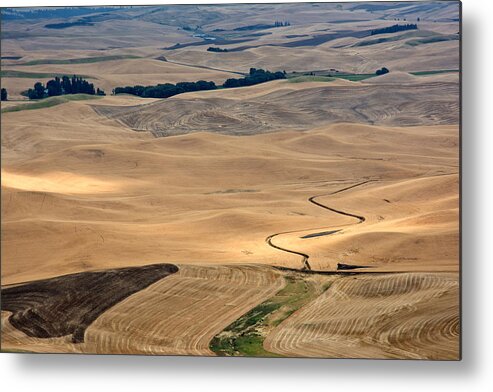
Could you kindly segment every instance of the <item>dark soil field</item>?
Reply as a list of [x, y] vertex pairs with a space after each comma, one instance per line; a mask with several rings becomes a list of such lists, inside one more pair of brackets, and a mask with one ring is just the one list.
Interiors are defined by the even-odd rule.
[[66, 336], [71, 334], [74, 343], [80, 343], [84, 341], [84, 333], [87, 327], [102, 313], [117, 303], [163, 278], [178, 271], [178, 267], [171, 264], [155, 264], [141, 267], [124, 268], [95, 272], [85, 272], [67, 275], [8, 288], [3, 288], [1, 292], [1, 310], [13, 312], [9, 320], [11, 324], [31, 337], [45, 338]]

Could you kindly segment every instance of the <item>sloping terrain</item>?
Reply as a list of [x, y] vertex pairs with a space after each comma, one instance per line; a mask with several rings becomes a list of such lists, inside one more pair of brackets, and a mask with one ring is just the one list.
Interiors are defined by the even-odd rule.
[[[167, 136], [200, 131], [217, 132], [234, 135], [248, 135], [282, 129], [307, 129], [323, 125], [340, 122], [349, 122], [405, 126], [455, 124], [458, 120], [458, 83], [432, 82], [421, 78], [421, 83], [404, 84], [347, 84], [340, 86], [335, 86], [330, 83], [322, 87], [307, 86], [303, 89], [290, 90], [283, 82], [276, 82], [279, 90], [247, 99], [235, 99], [221, 98], [221, 92], [204, 94], [201, 98], [187, 99], [187, 94], [143, 106], [118, 108], [114, 107], [94, 106], [98, 112], [118, 121], [135, 130], [147, 130], [158, 136]], [[252, 87], [257, 90], [270, 87]]]
[[[11, 307], [7, 305], [5, 310], [2, 300], [2, 348], [7, 349], [25, 349], [37, 352], [71, 352], [141, 354], [213, 355], [208, 346], [211, 339], [229, 324], [256, 305], [274, 294], [283, 287], [284, 281], [281, 274], [269, 268], [258, 266], [216, 266], [180, 265], [174, 279], [170, 276], [163, 280], [155, 274], [157, 282], [137, 292], [104, 312], [90, 324], [85, 332], [85, 339], [72, 342], [66, 339], [41, 339], [49, 336], [24, 336], [11, 326], [12, 316], [6, 318]], [[73, 297], [84, 297], [92, 291], [80, 286], [80, 291], [75, 287], [71, 288]], [[103, 302], [111, 298], [111, 292], [103, 290], [96, 293]], [[28, 290], [30, 286], [18, 286], [18, 290]], [[77, 321], [73, 320], [74, 327], [80, 328]], [[50, 296], [50, 300], [58, 298]], [[29, 291], [33, 297], [34, 292]]]
[[[59, 18], [29, 20], [26, 16], [2, 19], [2, 70], [13, 72], [80, 74], [91, 76], [91, 81], [108, 93], [115, 87], [125, 85], [145, 85], [205, 79], [221, 82], [233, 74], [228, 72], [248, 72], [250, 67], [303, 72], [329, 69], [357, 73], [373, 73], [384, 65], [394, 71], [408, 72], [459, 68], [458, 4], [454, 2], [446, 3], [435, 2], [431, 4], [410, 4], [404, 8], [394, 4], [383, 8], [351, 4], [286, 4], [202, 6], [142, 7], [106, 10], [86, 16], [90, 24], [59, 29], [47, 28], [49, 24], [77, 22], [81, 17], [76, 16], [69, 20], [61, 14]], [[20, 93], [33, 85], [26, 79], [5, 77], [4, 84], [10, 89], [12, 98], [21, 99]], [[417, 21], [419, 30], [373, 35], [372, 30]], [[217, 53], [206, 51], [211, 46], [229, 49], [227, 53]], [[288, 22], [286, 26], [276, 26], [275, 21]], [[58, 65], [52, 61], [65, 62]], [[91, 58], [99, 61], [86, 61]]]
[[354, 358], [399, 358], [422, 359], [457, 359], [459, 342], [458, 280], [456, 274], [398, 274], [395, 275], [343, 277], [333, 283], [328, 290], [311, 303], [281, 323], [266, 339], [264, 345], [266, 350], [287, 356]]
[[[125, 7], [9, 9], [2, 8], [2, 86], [8, 90], [9, 101], [2, 101], [1, 128], [2, 349], [15, 351], [187, 355], [237, 355], [438, 359], [459, 358], [459, 146], [460, 41], [459, 2], [313, 3]], [[205, 80], [221, 85], [227, 78], [240, 78], [253, 67], [284, 72], [287, 78], [253, 86], [192, 92], [165, 99], [147, 99], [124, 94], [110, 95], [114, 87]], [[103, 97], [68, 95], [29, 102], [22, 94], [29, 86], [60, 74], [82, 75], [108, 94]], [[385, 66], [390, 73], [375, 75]]]
[[[123, 264], [136, 266], [170, 260], [183, 263], [198, 261], [206, 263], [259, 263], [300, 267], [300, 257], [275, 250], [264, 241], [267, 237], [279, 232], [294, 231], [293, 235], [278, 236], [272, 241], [281, 246], [309, 254], [315, 269], [334, 269], [338, 262], [378, 265], [392, 270], [412, 267], [417, 262], [422, 269], [431, 259], [440, 263], [425, 268], [439, 269], [456, 266], [457, 232], [457, 177], [432, 177], [436, 175], [458, 173], [457, 126], [406, 128], [339, 124], [303, 132], [289, 131], [255, 135], [246, 138], [212, 133], [197, 133], [156, 139], [146, 132], [135, 132], [97, 113], [84, 101], [67, 103], [51, 108], [3, 114], [2, 233], [2, 258], [16, 260], [15, 264], [5, 263], [1, 271], [4, 284], [34, 280], [94, 269], [117, 268]], [[365, 187], [376, 191], [369, 199], [355, 189], [317, 200], [337, 209], [368, 217], [368, 222], [331, 235], [304, 239], [299, 238], [311, 233], [342, 228], [355, 220], [326, 210], [309, 202], [307, 198], [335, 191], [369, 179], [378, 180]], [[141, 101], [136, 98], [106, 97], [97, 102], [121, 106]], [[398, 189], [406, 184], [410, 190], [417, 186], [423, 190], [404, 203]], [[437, 220], [422, 219], [407, 228], [398, 221], [408, 217], [413, 219], [435, 213]], [[448, 245], [436, 249], [432, 243]], [[352, 204], [353, 195], [358, 196], [356, 204]], [[40, 115], [50, 120], [39, 122]], [[422, 247], [423, 240], [431, 246]], [[375, 243], [377, 235], [383, 239]]]
[[[178, 65], [172, 63], [151, 58], [132, 58], [126, 59], [77, 64], [45, 64], [40, 60], [41, 64], [26, 66], [18, 65], [12, 70], [35, 74], [48, 73], [58, 75], [88, 75], [87, 79], [96, 86], [103, 89], [107, 94], [111, 94], [113, 88], [120, 86], [149, 85], [160, 83], [192, 82], [200, 80], [213, 81], [220, 85], [228, 78], [239, 77], [238, 74], [209, 69]], [[21, 92], [33, 87], [36, 81], [46, 82], [50, 78], [12, 78], [8, 77], [3, 79], [7, 88], [13, 97], [20, 98]]]
[[[401, 181], [387, 181], [375, 180], [336, 194], [332, 192], [318, 195], [311, 199], [320, 207], [327, 208], [325, 221], [327, 226], [319, 226], [317, 230], [305, 228], [278, 234], [270, 241], [276, 246], [293, 252], [303, 252], [308, 257], [300, 257], [300, 266], [307, 263], [311, 268], [317, 270], [335, 270], [338, 263], [371, 267], [375, 269], [389, 271], [412, 271], [418, 269], [422, 271], [457, 271], [458, 266], [455, 260], [459, 258], [458, 235], [458, 173], [453, 173], [448, 175], [439, 175]], [[342, 225], [335, 223], [333, 219], [341, 215], [347, 217]]]
[[154, 282], [178, 271], [177, 267], [171, 264], [158, 264], [149, 266], [117, 269], [98, 272], [86, 272], [58, 277], [42, 281], [38, 281], [12, 287], [3, 287], [1, 294], [1, 301], [2, 311], [13, 312], [9, 319], [9, 323], [29, 336], [39, 338], [50, 338], [71, 335], [74, 343], [83, 342], [86, 328], [102, 313], [127, 297], [145, 288]]

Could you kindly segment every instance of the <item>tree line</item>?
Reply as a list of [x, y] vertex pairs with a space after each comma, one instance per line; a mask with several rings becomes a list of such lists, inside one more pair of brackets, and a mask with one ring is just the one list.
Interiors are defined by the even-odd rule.
[[274, 26], [275, 27], [282, 27], [289, 26], [292, 24], [288, 21], [283, 22], [281, 21], [275, 21]]
[[69, 94], [105, 95], [104, 91], [98, 88], [96, 90], [93, 84], [82, 78], [74, 75], [71, 79], [69, 76], [57, 77], [48, 81], [45, 86], [40, 82], [36, 82], [33, 87], [27, 90], [26, 95], [31, 99], [40, 99], [53, 96], [57, 96]]
[[374, 35], [392, 33], [409, 30], [417, 30], [418, 28], [417, 24], [411, 24], [401, 25], [395, 24], [397, 25], [390, 26], [388, 27], [371, 30], [371, 31], [370, 35]]
[[54, 23], [44, 25], [45, 28], [52, 29], [63, 29], [76, 26], [92, 26], [95, 24], [92, 22], [90, 22], [82, 20], [79, 20], [74, 22]]
[[[233, 29], [233, 31], [243, 31], [260, 30], [273, 28], [289, 26], [292, 24], [288, 21], [275, 21], [274, 24], [260, 24], [250, 25], [238, 27]], [[219, 32], [226, 31], [228, 30], [222, 29], [216, 29], [212, 31], [215, 32]]]
[[226, 80], [223, 85], [224, 88], [233, 88], [238, 87], [249, 86], [262, 83], [273, 80], [280, 79], [286, 79], [286, 75], [284, 71], [271, 72], [267, 70], [252, 68], [250, 68], [249, 75], [243, 78], [237, 78], [239, 79], [231, 78]]
[[[180, 82], [176, 84], [167, 83], [149, 86], [141, 86], [141, 85], [121, 87], [117, 87], [113, 90], [113, 94], [130, 94], [145, 98], [166, 98], [183, 93], [196, 91], [211, 90], [219, 88], [213, 81], [205, 81], [201, 80], [196, 82]], [[234, 79], [232, 78], [225, 81], [221, 87], [224, 88], [232, 88], [236, 87], [249, 86], [277, 79], [286, 79], [285, 72], [272, 72], [261, 69], [251, 68], [249, 74], [243, 78]]]
[[212, 52], [228, 52], [228, 49], [224, 48], [224, 49], [217, 47], [209, 47], [207, 50], [207, 51]]
[[179, 94], [187, 92], [218, 89], [214, 82], [209, 82], [201, 80], [196, 82], [180, 82], [175, 85], [170, 83], [160, 84], [152, 86], [141, 86], [141, 85], [121, 87], [117, 87], [113, 90], [113, 94], [123, 94], [121, 93], [136, 95], [145, 98], [167, 98]]

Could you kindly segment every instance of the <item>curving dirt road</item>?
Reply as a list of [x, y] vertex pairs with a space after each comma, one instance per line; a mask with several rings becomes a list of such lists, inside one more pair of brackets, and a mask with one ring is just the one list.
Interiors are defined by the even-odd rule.
[[287, 249], [274, 244], [272, 241], [272, 238], [279, 235], [291, 233], [293, 232], [279, 232], [281, 233], [276, 233], [271, 235], [267, 237], [265, 241], [272, 247], [279, 250], [290, 253], [298, 255], [302, 257], [302, 263], [303, 265], [302, 270], [307, 270], [305, 269], [311, 270], [311, 267], [308, 261], [309, 257], [309, 255], [304, 253], [292, 250]]
[[[346, 187], [333, 192], [317, 195], [312, 196], [308, 198], [308, 201], [317, 206], [338, 214], [346, 216], [352, 217], [358, 220], [357, 224], [363, 223], [366, 219], [365, 217], [332, 208], [321, 203], [315, 200], [316, 198], [333, 195], [364, 185], [368, 183], [378, 181], [370, 179]], [[310, 256], [308, 254], [301, 252], [285, 248], [275, 244], [272, 241], [274, 237], [281, 235], [293, 233], [303, 231], [312, 230], [310, 229], [302, 229], [300, 230], [290, 231], [275, 233], [269, 236], [265, 240], [268, 245], [276, 249], [289, 253], [298, 255], [302, 257], [302, 266], [301, 270], [312, 270], [308, 260]]]

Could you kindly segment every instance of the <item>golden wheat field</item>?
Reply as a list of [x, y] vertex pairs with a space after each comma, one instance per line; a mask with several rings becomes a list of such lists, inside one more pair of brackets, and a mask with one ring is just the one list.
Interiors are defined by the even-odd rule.
[[2, 351], [120, 354], [460, 360], [460, 58], [459, 2], [424, 2], [416, 3], [318, 3], [111, 7], [35, 9], [2, 8], [1, 57], [1, 215]]

